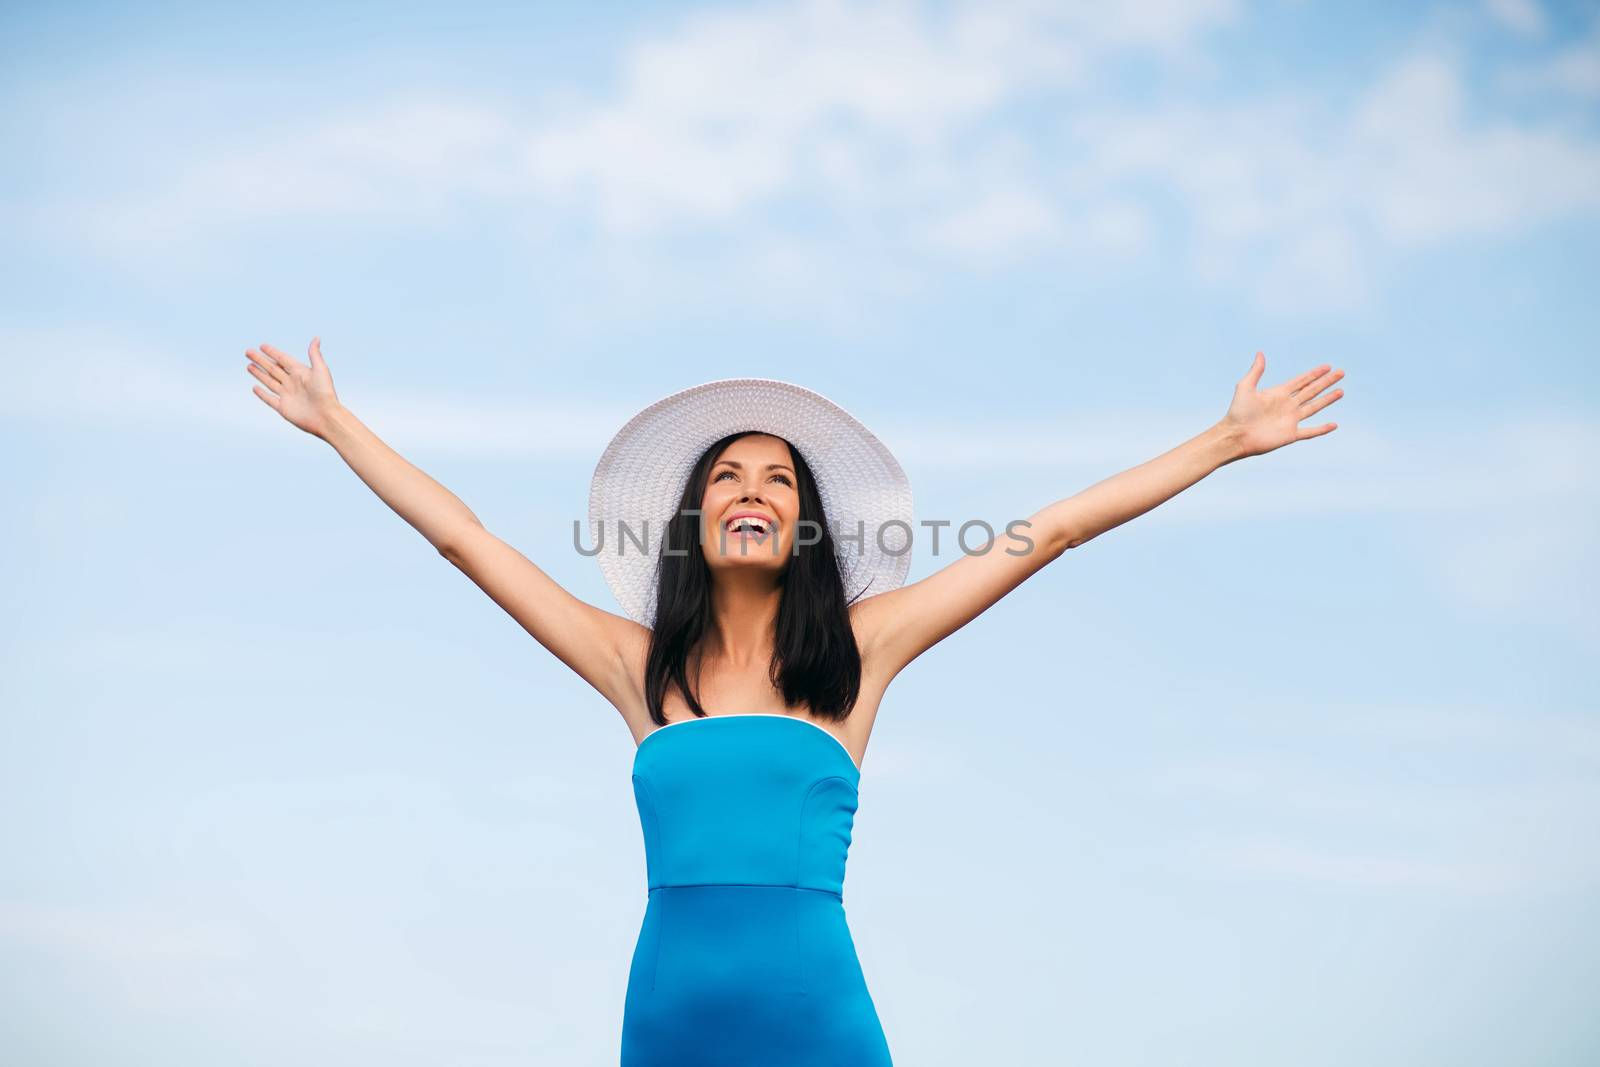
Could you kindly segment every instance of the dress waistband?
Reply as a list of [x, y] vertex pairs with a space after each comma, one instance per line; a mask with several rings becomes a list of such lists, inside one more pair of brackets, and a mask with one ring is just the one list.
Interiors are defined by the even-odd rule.
[[659, 890], [711, 888], [740, 888], [785, 889], [820, 893], [834, 897], [842, 901], [842, 893], [823, 888], [798, 886], [790, 884], [752, 883], [727, 883], [699, 883], [662, 885], [649, 887], [647, 895], [652, 895]]

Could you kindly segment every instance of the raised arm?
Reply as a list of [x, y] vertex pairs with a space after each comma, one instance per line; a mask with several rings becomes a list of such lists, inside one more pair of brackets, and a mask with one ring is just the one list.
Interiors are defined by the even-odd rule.
[[640, 624], [577, 599], [519, 552], [488, 531], [469, 508], [449, 490], [394, 451], [339, 402], [317, 338], [309, 347], [309, 367], [268, 344], [247, 352], [249, 372], [261, 383], [252, 390], [294, 426], [329, 443], [367, 486], [541, 643], [621, 710], [638, 703], [622, 651], [639, 638]]
[[1270, 389], [1256, 390], [1266, 362], [1259, 351], [1249, 371], [1237, 385], [1228, 412], [1214, 425], [1170, 451], [1035, 512], [1022, 533], [1034, 543], [1029, 547], [1009, 537], [993, 541], [982, 555], [965, 555], [920, 581], [866, 599], [857, 606], [855, 620], [864, 659], [885, 683], [911, 660], [973, 619], [1047, 564], [1071, 549], [1156, 507], [1228, 463], [1333, 431], [1335, 422], [1302, 431], [1299, 423], [1342, 397], [1342, 388], [1318, 397], [1344, 374], [1326, 364]]

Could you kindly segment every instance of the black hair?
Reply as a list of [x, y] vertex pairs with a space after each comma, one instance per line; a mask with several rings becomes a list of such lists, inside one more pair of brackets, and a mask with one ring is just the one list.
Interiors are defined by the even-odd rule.
[[[816, 717], [844, 721], [859, 697], [862, 665], [849, 615], [849, 605], [834, 542], [813, 476], [800, 450], [785, 440], [793, 455], [800, 516], [788, 564], [783, 571], [769, 676], [790, 708], [804, 702]], [[666, 527], [658, 560], [656, 608], [645, 669], [645, 694], [651, 720], [659, 726], [667, 725], [662, 706], [669, 685], [676, 685], [695, 717], [707, 716], [689, 682], [687, 664], [703, 639], [714, 630], [710, 570], [701, 551], [701, 507], [709, 472], [726, 446], [759, 430], [730, 434], [706, 448], [689, 474], [675, 514]], [[800, 531], [817, 531], [815, 543], [801, 544]]]

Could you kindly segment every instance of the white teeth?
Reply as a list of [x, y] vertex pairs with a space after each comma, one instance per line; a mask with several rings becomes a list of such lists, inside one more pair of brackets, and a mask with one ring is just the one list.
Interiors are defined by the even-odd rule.
[[743, 516], [729, 522], [727, 529], [730, 533], [737, 532], [747, 527], [755, 532], [764, 533], [769, 531], [769, 525], [766, 520], [751, 516]]

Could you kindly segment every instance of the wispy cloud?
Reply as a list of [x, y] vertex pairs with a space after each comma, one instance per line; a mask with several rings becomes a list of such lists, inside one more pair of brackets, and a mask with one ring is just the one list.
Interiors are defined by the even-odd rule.
[[[1461, 429], [1420, 425], [1405, 435], [1358, 426], [1340, 427], [1336, 453], [1319, 460], [1311, 443], [1295, 473], [1232, 468], [1202, 495], [1182, 496], [1170, 512], [1192, 519], [1229, 519], [1264, 513], [1347, 512], [1442, 513], [1454, 511], [1487, 512], [1544, 501], [1570, 506], [1577, 516], [1594, 515], [1600, 477], [1584, 458], [1600, 451], [1600, 427], [1587, 418], [1541, 413], [1503, 413], [1496, 422]], [[243, 351], [206, 366], [90, 328], [11, 330], [0, 336], [0, 351], [51, 353], [15, 362], [8, 389], [0, 393], [0, 415], [10, 419], [178, 433], [207, 429], [234, 434], [282, 435], [282, 421], [250, 394]], [[1203, 412], [1068, 410], [1043, 421], [1012, 417], [974, 417], [954, 395], [949, 417], [925, 408], [912, 420], [888, 419], [873, 427], [904, 463], [932, 471], [991, 470], [999, 463], [1110, 475], [1179, 444], [1172, 428], [1205, 425]], [[547, 393], [529, 401], [461, 394], [450, 398], [376, 385], [363, 387], [362, 414], [410, 444], [481, 458], [562, 458], [591, 461], [636, 409], [628, 404]], [[1304, 463], [1325, 471], [1308, 480]]]
[[[1559, 711], [1536, 707], [1355, 705], [1304, 707], [1289, 715], [1282, 709], [1214, 709], [1212, 714], [1273, 738], [1270, 760], [1255, 751], [1187, 752], [1182, 762], [1153, 768], [1144, 781], [1150, 792], [1193, 813], [1225, 809], [1230, 815], [1213, 823], [1242, 825], [1238, 834], [1187, 832], [1165, 848], [1162, 861], [1203, 876], [1292, 878], [1345, 886], [1497, 893], [1527, 890], [1585, 889], [1600, 885], [1600, 863], [1579, 845], [1600, 829], [1600, 718], [1581, 710]], [[1427, 760], [1427, 774], [1395, 774], [1414, 759]]]
[[946, 20], [908, 3], [854, 5], [818, 0], [696, 16], [676, 32], [633, 49], [622, 60], [621, 88], [612, 99], [574, 108], [531, 134], [527, 151], [528, 169], [542, 190], [587, 201], [605, 229], [632, 234], [704, 221], [723, 222], [788, 193], [885, 206], [912, 203], [934, 212], [942, 200], [960, 212], [970, 211], [970, 187], [985, 156], [955, 142], [1027, 90], [1081, 86], [1109, 60], [1131, 52], [1157, 53], [1174, 61], [1194, 46], [1199, 33], [1237, 16], [1233, 3], [1175, 4], [1145, 0], [1112, 9], [1032, 3], [957, 5]]
[[0, 942], [27, 944], [54, 952], [128, 963], [149, 963], [162, 960], [233, 960], [250, 958], [255, 939], [235, 921], [175, 914], [116, 912], [12, 900], [0, 900]]
[[1486, 0], [1484, 6], [1489, 15], [1498, 23], [1522, 35], [1536, 37], [1543, 34], [1547, 28], [1543, 11], [1537, 0]]
[[[0, 392], [0, 417], [22, 422], [162, 434], [187, 434], [199, 429], [237, 437], [281, 440], [290, 427], [250, 391], [257, 382], [246, 373], [244, 349], [184, 363], [167, 352], [89, 327], [7, 331], [0, 338], [0, 353], [49, 353], [13, 362], [8, 388]], [[550, 395], [524, 401], [412, 392], [383, 385], [361, 386], [360, 414], [377, 431], [399, 443], [436, 453], [483, 457], [594, 458], [633, 411], [621, 405]], [[307, 353], [289, 352], [302, 362], [309, 362]]]
[[[1600, 10], [1591, 15], [1589, 31], [1585, 37], [1534, 61], [1515, 64], [1500, 73], [1497, 81], [1503, 90], [1514, 93], [1533, 92], [1547, 92], [1571, 96], [1587, 103], [1600, 96]], [[1541, 27], [1525, 31], [1534, 34], [1541, 32]]]
[[1499, 894], [1541, 886], [1538, 878], [1512, 861], [1448, 861], [1407, 855], [1338, 849], [1271, 837], [1253, 837], [1244, 839], [1192, 842], [1181, 849], [1180, 868], [1190, 875], [1257, 878], [1306, 882], [1349, 888], [1383, 891], [1451, 892], [1469, 894]]
[[[1556, 120], [1490, 119], [1471, 110], [1463, 63], [1448, 43], [1419, 42], [1347, 107], [1296, 88], [1244, 99], [1225, 95], [1212, 31], [1245, 18], [1233, 3], [1186, 5], [1151, 0], [1110, 9], [1031, 3], [956, 5], [942, 18], [912, 3], [861, 4], [816, 1], [699, 13], [619, 54], [613, 93], [550, 92], [525, 109], [420, 89], [301, 126], [262, 127], [217, 144], [171, 151], [169, 170], [151, 185], [35, 206], [37, 225], [108, 252], [166, 246], [175, 256], [252, 219], [361, 219], [418, 233], [446, 227], [472, 204], [494, 205], [537, 242], [561, 219], [587, 218], [592, 232], [571, 250], [574, 269], [654, 279], [625, 291], [644, 301], [728, 300], [730, 286], [804, 294], [824, 306], [830, 291], [900, 292], [941, 270], [978, 270], [1044, 256], [1139, 256], [1174, 247], [1202, 281], [1246, 292], [1268, 310], [1358, 309], [1373, 300], [1369, 277], [1384, 258], [1463, 235], [1506, 234], [1600, 207], [1600, 144], [1581, 127]], [[1160, 64], [1170, 87], [1139, 103], [1105, 95], [1096, 76], [1132, 55]], [[1540, 62], [1546, 80], [1578, 93], [1600, 91], [1600, 38]], [[723, 250], [703, 263], [708, 279], [674, 268], [682, 236], [713, 237]], [[1503, 23], [1534, 27], [1537, 7], [1499, 2], [1488, 13]], [[1156, 224], [1169, 197], [1184, 207], [1175, 227]]]
[[1460, 63], [1446, 54], [1416, 53], [1395, 62], [1343, 117], [1299, 93], [1248, 101], [1097, 110], [1067, 119], [1086, 145], [1085, 164], [1094, 186], [1109, 189], [1138, 178], [1153, 178], [1183, 197], [1192, 234], [1188, 250], [1201, 276], [1250, 287], [1266, 305], [1285, 310], [1311, 302], [1351, 308], [1367, 302], [1366, 275], [1388, 255], [1455, 237], [1479, 234], [1510, 234], [1571, 212], [1591, 212], [1600, 206], [1600, 144], [1560, 125], [1542, 127], [1477, 120], [1468, 115]]

